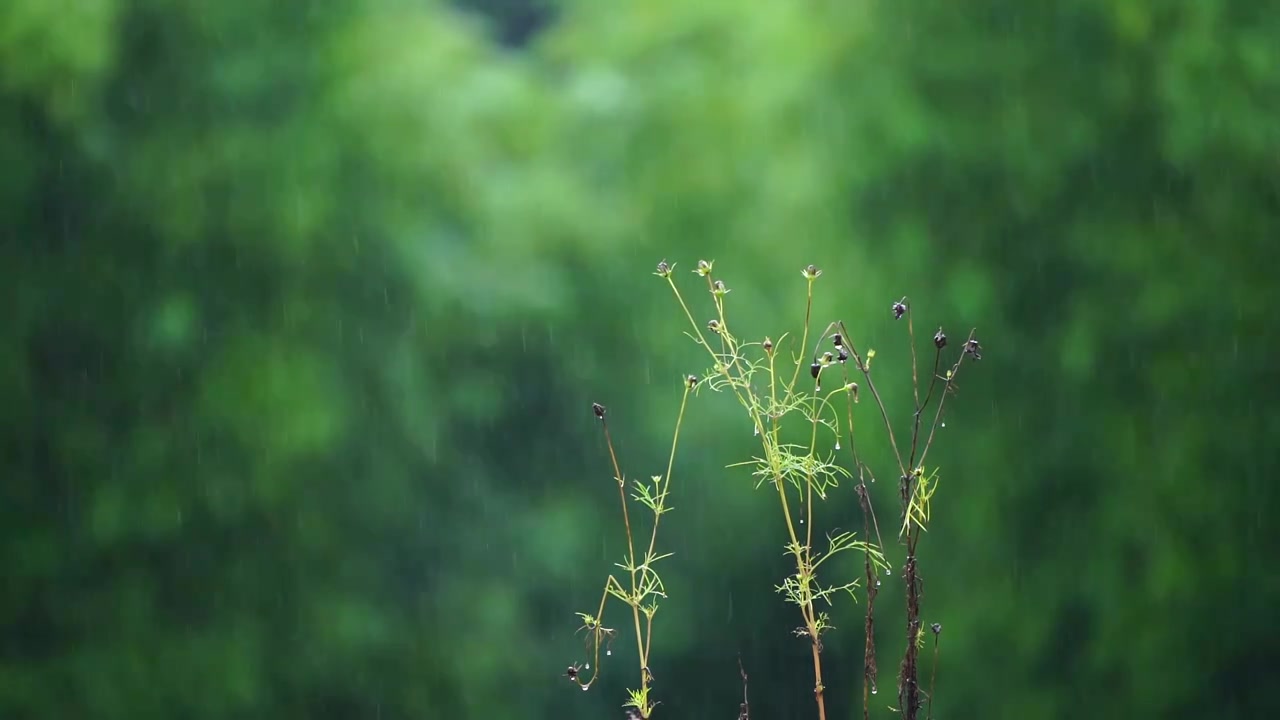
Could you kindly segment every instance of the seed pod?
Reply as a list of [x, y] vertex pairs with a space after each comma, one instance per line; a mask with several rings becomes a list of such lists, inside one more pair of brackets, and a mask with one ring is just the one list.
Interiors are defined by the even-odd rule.
[[941, 349], [947, 345], [947, 337], [940, 327], [934, 337], [934, 341], [936, 348]]
[[594, 413], [596, 417], [603, 420], [605, 416], [606, 410], [604, 406], [598, 403], [593, 403], [592, 407]]

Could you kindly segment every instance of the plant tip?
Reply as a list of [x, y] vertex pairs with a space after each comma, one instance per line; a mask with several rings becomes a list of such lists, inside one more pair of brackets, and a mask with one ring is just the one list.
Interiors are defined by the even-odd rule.
[[596, 417], [602, 420], [605, 418], [606, 408], [599, 403], [593, 403], [592, 406], [593, 411]]
[[816, 380], [818, 378], [821, 371], [822, 367], [820, 363], [815, 361], [811, 366], [811, 374], [812, 378]]
[[843, 339], [840, 333], [836, 333], [831, 336], [833, 343], [834, 347], [842, 347], [843, 343]]
[[932, 623], [931, 628], [932, 632], [936, 635], [940, 634], [942, 627], [940, 623]]
[[720, 332], [720, 322], [716, 319], [711, 319], [707, 324], [708, 329], [713, 332], [718, 333]]
[[721, 280], [716, 280], [713, 282], [712, 293], [717, 296], [723, 296], [729, 293], [730, 291]]
[[811, 281], [822, 275], [822, 271], [812, 264], [811, 264], [802, 270], [802, 275], [807, 279]]
[[934, 343], [936, 348], [941, 349], [947, 346], [947, 336], [945, 335], [940, 327], [934, 337]]
[[907, 306], [904, 301], [896, 301], [892, 306], [892, 308], [895, 320], [901, 319], [907, 311]]
[[712, 270], [712, 263], [704, 260], [699, 260], [695, 272], [701, 276], [706, 276], [710, 274]]
[[771, 353], [774, 346], [770, 338], [766, 336], [762, 344], [762, 346], [766, 353]]
[[657, 264], [656, 275], [665, 278], [669, 277], [672, 271], [672, 266], [667, 263], [664, 259]]
[[695, 387], [698, 381], [697, 376], [691, 374], [686, 377], [686, 382], [689, 388], [691, 389]]

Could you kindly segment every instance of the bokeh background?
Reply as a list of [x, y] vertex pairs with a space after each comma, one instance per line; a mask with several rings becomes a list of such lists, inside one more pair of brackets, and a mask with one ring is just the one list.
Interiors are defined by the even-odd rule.
[[[743, 337], [778, 335], [802, 322], [805, 264], [822, 267], [814, 325], [840, 317], [877, 356], [890, 406], [909, 413], [904, 325], [891, 321], [890, 302], [911, 295], [922, 340], [939, 324], [958, 336], [977, 326], [987, 356], [966, 370], [934, 455], [944, 477], [922, 553], [925, 621], [943, 623], [935, 718], [1254, 718], [1280, 716], [1273, 680], [1280, 658], [1277, 490], [1276, 238], [1280, 230], [1280, 8], [1257, 0], [885, 1], [463, 1], [7, 0], [0, 8], [0, 259], [3, 271], [0, 718], [619, 718], [634, 647], [625, 632], [592, 692], [574, 691], [563, 668], [584, 658], [573, 612], [591, 610], [624, 547], [610, 467], [590, 402], [606, 403], [625, 471], [638, 478], [662, 471], [682, 378], [707, 366], [653, 265], [666, 257], [702, 313], [710, 302], [687, 269], [714, 258]], [[750, 457], [751, 431], [730, 397], [700, 392], [689, 411], [660, 546], [671, 551], [652, 662], [661, 718], [733, 718], [740, 702], [739, 656], [750, 674], [753, 718], [813, 718], [810, 670], [794, 611], [771, 589], [787, 571], [775, 499], [730, 463]], [[858, 713], [862, 607], [838, 603], [825, 655], [832, 717]], [[890, 577], [880, 595], [882, 687], [891, 687], [900, 645], [900, 589]], [[824, 507], [824, 528], [857, 525], [856, 498], [847, 486]], [[874, 487], [884, 513], [893, 508], [893, 482]]]

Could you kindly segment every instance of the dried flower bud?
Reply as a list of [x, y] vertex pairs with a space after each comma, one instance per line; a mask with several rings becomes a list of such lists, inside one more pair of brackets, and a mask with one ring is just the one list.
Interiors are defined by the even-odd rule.
[[982, 359], [980, 343], [975, 339], [969, 339], [965, 344], [965, 353], [973, 356], [975, 360], [980, 360]]
[[664, 260], [659, 262], [657, 266], [657, 270], [655, 274], [665, 278], [670, 276], [671, 272], [671, 266]]
[[849, 354], [846, 348], [842, 347], [839, 350], [838, 356], [837, 358], [840, 363], [845, 363], [849, 358]]
[[907, 311], [907, 307], [905, 303], [901, 301], [893, 303], [892, 308], [895, 320], [901, 319]]
[[812, 264], [811, 264], [802, 270], [802, 275], [807, 279], [812, 281], [821, 275], [822, 271]]
[[832, 335], [833, 345], [836, 347], [841, 347], [843, 343], [843, 339], [841, 333], [836, 333]]
[[708, 276], [712, 270], [712, 263], [704, 260], [699, 260], [695, 272], [701, 276]]
[[811, 375], [814, 379], [818, 378], [822, 368], [821, 364], [815, 361], [811, 366]]
[[834, 357], [832, 353], [828, 351], [829, 352], [825, 352], [822, 358], [822, 362], [823, 366], [831, 364], [834, 360]]
[[593, 403], [592, 408], [594, 413], [596, 417], [603, 420], [604, 419], [606, 410], [604, 406], [598, 403]]
[[763, 342], [762, 345], [766, 353], [772, 353], [774, 345], [769, 337], [766, 337]]
[[932, 623], [931, 628], [932, 632], [936, 635], [940, 634], [942, 627], [940, 623]]
[[688, 387], [692, 389], [697, 385], [698, 379], [696, 375], [691, 375], [687, 376], [686, 380]]
[[940, 327], [934, 337], [934, 343], [936, 348], [941, 349], [947, 346], [947, 337]]
[[720, 322], [716, 319], [711, 319], [707, 324], [708, 329], [713, 332], [718, 333], [720, 332]]
[[721, 280], [714, 280], [712, 288], [712, 292], [714, 295], [721, 296], [728, 294], [730, 292]]

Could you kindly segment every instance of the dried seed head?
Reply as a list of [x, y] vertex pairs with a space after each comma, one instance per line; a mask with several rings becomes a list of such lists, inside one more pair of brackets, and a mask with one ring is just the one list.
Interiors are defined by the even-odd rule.
[[687, 376], [686, 380], [688, 387], [692, 389], [697, 385], [698, 379], [696, 375], [691, 375]]
[[811, 281], [814, 280], [822, 274], [822, 271], [812, 264], [811, 264], [802, 270], [802, 275], [807, 279]]
[[596, 417], [602, 420], [605, 418], [606, 408], [602, 405], [598, 403], [593, 403], [592, 408], [594, 413]]
[[932, 623], [931, 628], [932, 632], [936, 635], [940, 634], [942, 627], [940, 623]]
[[770, 338], [766, 337], [763, 342], [762, 345], [766, 353], [771, 353], [774, 346]]
[[671, 267], [664, 259], [658, 263], [656, 273], [654, 273], [660, 277], [669, 277], [671, 273]]
[[975, 360], [982, 360], [981, 350], [981, 346], [977, 339], [969, 339], [965, 344], [965, 353], [973, 356]]
[[704, 260], [699, 260], [695, 272], [701, 276], [708, 276], [712, 270], [712, 263]]
[[947, 337], [940, 327], [934, 337], [934, 341], [936, 348], [941, 349], [947, 345]]
[[708, 329], [713, 332], [718, 333], [720, 332], [720, 322], [716, 319], [711, 319], [707, 324]]
[[712, 288], [712, 292], [714, 295], [721, 296], [728, 294], [730, 292], [721, 280], [714, 280]]
[[895, 320], [901, 319], [907, 311], [907, 305], [902, 301], [893, 303], [892, 308]]

